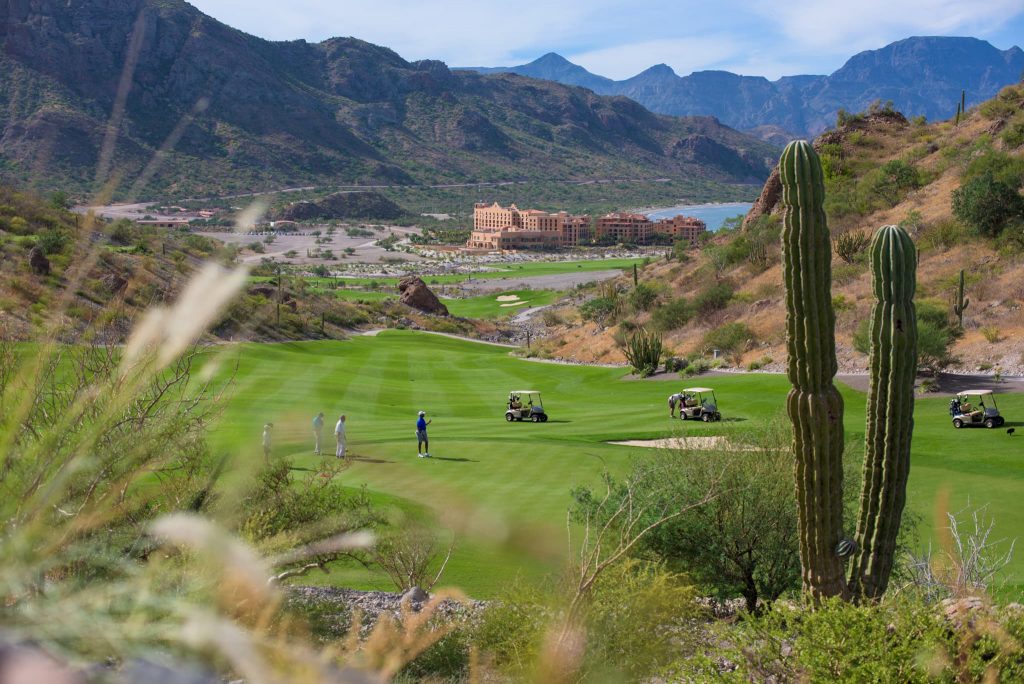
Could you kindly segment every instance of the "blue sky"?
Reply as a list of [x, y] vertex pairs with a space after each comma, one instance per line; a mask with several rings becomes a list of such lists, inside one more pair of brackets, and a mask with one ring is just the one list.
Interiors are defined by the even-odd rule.
[[489, 2], [485, 0], [373, 0], [369, 2], [314, 0], [190, 0], [202, 11], [241, 30], [272, 40], [304, 39], [315, 41], [334, 36], [353, 36], [394, 49], [406, 59], [441, 59], [451, 66], [489, 66], [521, 64], [553, 50], [594, 72], [614, 78], [626, 78], [654, 64], [665, 63], [682, 75], [701, 69], [725, 69], [739, 73], [772, 77], [802, 73], [831, 73], [854, 53], [913, 35], [955, 35], [985, 38], [1001, 49], [1024, 43], [1024, 0], [861, 0], [824, 2], [820, 0], [518, 0], [514, 2]]

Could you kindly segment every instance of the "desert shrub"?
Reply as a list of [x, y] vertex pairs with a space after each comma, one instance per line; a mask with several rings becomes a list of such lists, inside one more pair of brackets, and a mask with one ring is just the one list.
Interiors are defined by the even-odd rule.
[[720, 680], [722, 660], [735, 664], [726, 681], [768, 681], [903, 682], [919, 684], [930, 682], [1020, 681], [1024, 673], [1024, 652], [1019, 646], [1024, 633], [1024, 613], [1017, 607], [994, 608], [982, 600], [967, 600], [944, 611], [911, 593], [877, 604], [855, 605], [831, 598], [812, 610], [803, 607], [779, 605], [765, 615], [722, 628], [713, 640], [724, 648], [679, 662], [674, 677], [683, 681]]
[[942, 219], [926, 226], [921, 230], [918, 242], [921, 249], [940, 249], [947, 250], [961, 243], [967, 236], [967, 230], [960, 222], [954, 219]]
[[980, 331], [984, 338], [991, 344], [997, 343], [1000, 339], [1000, 331], [998, 327], [992, 326], [982, 326]]
[[870, 243], [870, 239], [864, 232], [858, 231], [851, 231], [836, 236], [833, 241], [833, 248], [837, 256], [847, 263], [852, 264], [856, 262], [865, 252]]
[[713, 451], [664, 451], [651, 458], [638, 461], [630, 478], [645, 489], [638, 493], [643, 501], [650, 497], [655, 511], [664, 502], [690, 500], [701, 492], [713, 489], [719, 494], [709, 502], [661, 525], [640, 542], [642, 554], [650, 554], [692, 574], [703, 590], [726, 600], [743, 595], [749, 611], [756, 611], [760, 601], [770, 603], [787, 592], [800, 587], [800, 565], [798, 548], [796, 495], [792, 483], [792, 459], [788, 432], [780, 429], [757, 435], [750, 443], [755, 451], [724, 447]]
[[585, 680], [624, 681], [644, 681], [661, 670], [680, 655], [692, 651], [692, 643], [686, 643], [690, 623], [702, 613], [695, 600], [696, 592], [691, 582], [683, 575], [671, 571], [664, 565], [632, 559], [627, 559], [612, 566], [598, 578], [585, 613], [587, 640], [583, 675]]
[[990, 171], [986, 172], [974, 177], [953, 192], [952, 201], [953, 212], [956, 217], [983, 235], [994, 237], [999, 236], [1009, 223], [1024, 219], [1024, 199], [1015, 188], [997, 180]]
[[702, 344], [705, 349], [717, 349], [725, 353], [735, 353], [744, 351], [750, 343], [756, 339], [755, 333], [745, 324], [740, 322], [730, 322], [722, 325], [710, 331], [704, 336]]
[[721, 282], [710, 286], [696, 295], [693, 301], [693, 306], [701, 315], [706, 315], [722, 309], [726, 307], [734, 295], [734, 290], [731, 284], [727, 282]]
[[635, 373], [645, 377], [651, 375], [656, 372], [662, 355], [663, 347], [662, 339], [659, 333], [649, 332], [641, 328], [628, 337], [621, 349]]
[[869, 354], [870, 350], [870, 322], [866, 317], [859, 322], [852, 338], [853, 346], [855, 350], [863, 354]]
[[63, 253], [71, 244], [71, 239], [69, 235], [63, 231], [58, 229], [46, 229], [38, 234], [36, 243], [45, 254], [50, 255]]
[[612, 318], [616, 312], [618, 307], [617, 302], [610, 298], [606, 297], [596, 297], [584, 303], [580, 308], [580, 314], [584, 319], [599, 322], [605, 322]]
[[135, 238], [136, 232], [134, 224], [130, 221], [126, 219], [119, 219], [111, 224], [108, 228], [107, 233], [108, 237], [114, 244], [123, 245], [131, 244]]
[[488, 604], [479, 619], [472, 635], [472, 643], [484, 653], [498, 670], [519, 679], [525, 676], [536, 663], [551, 616], [551, 608], [557, 603], [557, 599], [550, 591], [552, 586], [537, 587], [529, 586], [520, 579], [516, 579], [496, 598]]
[[989, 174], [997, 181], [1015, 189], [1020, 188], [1024, 183], [1024, 159], [993, 148], [988, 148], [982, 153], [973, 158], [967, 166], [961, 179], [963, 183], [980, 176]]
[[638, 283], [629, 294], [629, 300], [630, 304], [635, 311], [645, 311], [649, 310], [656, 300], [658, 295], [657, 291], [651, 286], [644, 283]]
[[542, 323], [547, 327], [555, 327], [564, 324], [565, 320], [560, 313], [552, 309], [548, 308], [543, 311], [541, 315]]
[[1024, 119], [1010, 123], [1000, 136], [1008, 149], [1014, 149], [1024, 145]]
[[687, 366], [684, 367], [680, 373], [681, 377], [686, 378], [701, 374], [711, 369], [711, 362], [703, 357], [698, 357], [690, 360]]
[[681, 263], [689, 261], [690, 257], [688, 252], [691, 248], [690, 242], [687, 240], [674, 241], [670, 254], [671, 258]]
[[184, 236], [183, 241], [186, 246], [191, 250], [203, 256], [209, 256], [213, 254], [217, 251], [217, 243], [213, 240], [204, 236], [192, 233], [189, 233]]
[[678, 297], [667, 302], [653, 311], [652, 318], [652, 323], [657, 330], [666, 332], [680, 328], [687, 324], [694, 315], [694, 308], [692, 303], [684, 297]]
[[916, 303], [918, 323], [918, 341], [919, 363], [922, 368], [934, 371], [940, 370], [951, 362], [949, 350], [958, 333], [952, 322], [949, 311], [943, 303], [932, 300], [921, 300]]
[[895, 206], [906, 194], [910, 190], [917, 188], [920, 183], [919, 173], [915, 167], [902, 160], [896, 159], [883, 164], [873, 182], [871, 189], [872, 193], [883, 200], [889, 206]]
[[688, 359], [671, 356], [665, 359], [664, 367], [665, 373], [677, 373], [686, 368], [689, 363]]
[[383, 519], [374, 509], [365, 490], [354, 490], [340, 486], [334, 479], [344, 466], [333, 461], [323, 463], [322, 467], [299, 478], [295, 478], [287, 461], [278, 461], [260, 472], [247, 498], [250, 503], [238, 528], [242, 536], [268, 550], [279, 550], [347, 531], [366, 529], [382, 523]]

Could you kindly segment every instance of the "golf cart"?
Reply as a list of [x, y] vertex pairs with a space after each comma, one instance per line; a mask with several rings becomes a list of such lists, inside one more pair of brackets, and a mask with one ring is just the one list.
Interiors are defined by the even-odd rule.
[[1004, 419], [1000, 414], [995, 400], [994, 393], [990, 390], [966, 390], [958, 393], [950, 403], [949, 411], [954, 427], [959, 429], [965, 426], [983, 426], [987, 428], [994, 428], [1004, 425]]
[[709, 388], [697, 387], [682, 390], [683, 397], [679, 411], [681, 420], [701, 420], [705, 422], [720, 421], [721, 415], [717, 408], [717, 401], [713, 390]]
[[529, 420], [536, 423], [547, 422], [548, 417], [544, 410], [539, 391], [527, 390], [510, 391], [505, 418], [508, 422]]

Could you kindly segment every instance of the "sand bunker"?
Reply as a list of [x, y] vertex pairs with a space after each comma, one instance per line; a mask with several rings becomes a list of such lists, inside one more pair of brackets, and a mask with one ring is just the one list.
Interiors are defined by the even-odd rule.
[[501, 308], [522, 306], [529, 303], [528, 299], [523, 301], [519, 301], [510, 303], [501, 304], [500, 306]]
[[689, 436], [647, 440], [637, 440], [615, 441], [609, 442], [610, 444], [635, 447], [658, 448], [688, 450], [712, 450], [728, 448], [732, 450], [748, 450], [752, 448], [739, 446], [730, 443], [724, 436]]
[[519, 296], [515, 295], [501, 295], [496, 297], [496, 301], [501, 302], [514, 302], [520, 300]]

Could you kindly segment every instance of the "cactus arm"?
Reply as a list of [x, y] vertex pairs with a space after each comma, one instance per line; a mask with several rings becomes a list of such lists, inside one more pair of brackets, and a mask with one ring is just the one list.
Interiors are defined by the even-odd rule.
[[801, 560], [804, 590], [815, 600], [833, 596], [848, 596], [842, 561], [834, 551], [842, 538], [842, 496], [843, 400], [832, 382], [838, 368], [835, 350], [834, 327], [835, 319], [831, 297], [831, 242], [823, 207], [824, 185], [820, 159], [806, 141], [795, 141], [786, 147], [779, 164], [785, 212], [782, 240], [787, 310], [788, 374], [792, 387], [786, 403], [793, 428]]
[[917, 336], [916, 313], [913, 301], [916, 284], [917, 252], [912, 240], [904, 230], [896, 226], [882, 226], [875, 235], [869, 250], [875, 298], [871, 319], [870, 384], [867, 409], [865, 453], [860, 510], [856, 538], [858, 548], [851, 563], [850, 585], [858, 595], [871, 599], [880, 598], [887, 586], [892, 570], [902, 513], [905, 504], [913, 425], [914, 387], [917, 365]]

